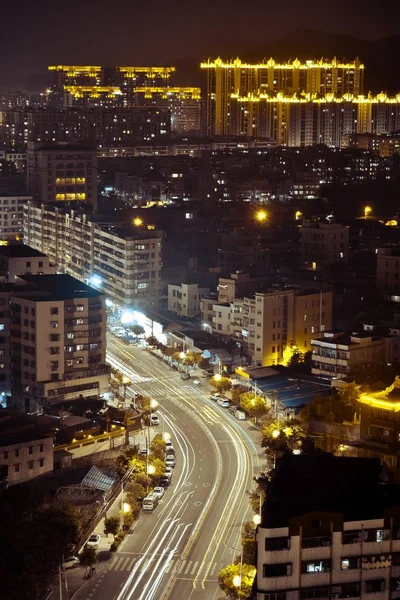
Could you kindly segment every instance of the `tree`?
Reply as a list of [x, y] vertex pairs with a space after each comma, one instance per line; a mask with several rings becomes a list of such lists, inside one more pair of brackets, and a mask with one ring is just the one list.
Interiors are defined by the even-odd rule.
[[141, 409], [144, 415], [150, 415], [151, 411], [151, 398], [147, 396], [143, 396], [141, 400]]
[[161, 434], [157, 434], [153, 439], [150, 444], [150, 450], [153, 456], [160, 459], [163, 459], [165, 455], [166, 445], [166, 444]]
[[151, 482], [152, 481], [154, 481], [158, 480], [164, 475], [165, 471], [165, 463], [164, 461], [154, 457], [155, 456], [150, 455], [149, 460], [149, 464], [153, 467], [154, 471], [154, 473], [149, 474]]
[[126, 491], [129, 505], [137, 501], [141, 502], [146, 495], [145, 487], [136, 481], [134, 482], [130, 482], [127, 487]]
[[254, 535], [253, 537], [243, 538], [242, 537], [243, 557], [243, 562], [249, 565], [256, 566], [257, 547], [257, 543]]
[[140, 325], [139, 325], [135, 324], [137, 325], [132, 325], [130, 329], [131, 329], [132, 333], [133, 333], [137, 336], [143, 335], [145, 332], [144, 328]]
[[360, 386], [353, 382], [354, 383], [344, 384], [338, 392], [338, 394], [344, 406], [349, 408], [353, 417], [358, 411], [359, 406], [358, 401], [360, 397]]
[[157, 347], [159, 343], [156, 337], [154, 336], [149, 336], [146, 340], [148, 345], [153, 347]]
[[104, 519], [104, 532], [106, 535], [111, 534], [115, 537], [118, 533], [120, 528], [120, 521], [119, 517], [115, 516], [112, 516]]
[[203, 357], [202, 356], [198, 362], [198, 366], [200, 369], [207, 370], [211, 368], [210, 362], [209, 359]]
[[97, 559], [96, 549], [86, 546], [88, 545], [85, 545], [79, 557], [80, 559], [80, 563], [82, 566], [89, 567], [96, 563]]
[[255, 418], [260, 417], [266, 413], [267, 413], [269, 409], [264, 398], [260, 396], [256, 395], [252, 392], [246, 392], [240, 395], [240, 406], [251, 416]]
[[232, 399], [236, 404], [240, 404], [240, 396], [245, 393], [246, 393], [247, 389], [245, 386], [241, 385], [233, 385], [232, 388]]
[[302, 409], [300, 413], [300, 417], [301, 421], [319, 420], [328, 423], [337, 422], [342, 423], [345, 417], [346, 407], [339, 395], [328, 395], [326, 396], [317, 396], [313, 398], [311, 402]]
[[228, 391], [230, 390], [232, 386], [231, 379], [227, 377], [220, 377], [216, 375], [214, 375], [210, 380], [210, 382], [214, 389], [217, 393], [223, 393], [224, 391]]
[[163, 352], [165, 356], [170, 357], [172, 357], [175, 353], [176, 351], [174, 347], [170, 346], [166, 346], [164, 352]]
[[301, 450], [303, 441], [305, 440], [306, 436], [304, 429], [299, 421], [295, 420], [286, 420], [282, 422], [275, 421], [262, 429], [262, 439], [261, 446], [266, 449], [266, 453], [274, 457], [274, 459], [281, 455]]
[[[252, 587], [256, 571], [255, 567], [244, 563], [243, 565], [237, 564], [230, 565], [221, 570], [218, 576], [218, 584], [222, 591], [228, 596], [232, 598], [243, 600], [251, 597]], [[235, 579], [240, 577], [241, 573], [241, 583], [240, 588], [234, 585]]]

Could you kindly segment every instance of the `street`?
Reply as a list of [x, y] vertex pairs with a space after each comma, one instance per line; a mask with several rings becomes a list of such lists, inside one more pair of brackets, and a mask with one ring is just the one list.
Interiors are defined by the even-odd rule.
[[122, 342], [109, 335], [108, 344], [108, 361], [132, 380], [132, 388], [144, 395], [149, 395], [159, 403], [160, 430], [170, 433], [176, 452], [176, 464], [173, 481], [154, 512], [142, 515], [113, 558], [107, 570], [99, 578], [86, 586], [77, 597], [81, 600], [103, 600], [112, 598], [117, 600], [204, 599], [215, 600], [222, 595], [217, 582], [218, 572], [240, 553], [240, 535], [242, 523], [251, 518], [246, 490], [251, 488], [252, 477], [258, 472], [259, 448], [258, 434], [249, 422], [238, 422], [225, 410], [209, 400], [209, 385], [205, 379], [199, 387], [181, 379], [176, 372], [145, 350], [127, 346]]

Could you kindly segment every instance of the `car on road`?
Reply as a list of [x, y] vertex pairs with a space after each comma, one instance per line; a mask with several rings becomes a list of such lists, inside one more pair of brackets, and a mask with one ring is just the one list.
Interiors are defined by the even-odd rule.
[[68, 557], [63, 563], [62, 566], [64, 569], [68, 569], [75, 568], [80, 564], [80, 560], [79, 558], [75, 556], [70, 556], [72, 557]]
[[99, 534], [92, 534], [89, 538], [86, 544], [88, 547], [96, 549], [98, 548], [100, 543], [100, 539], [101, 539]]
[[166, 466], [169, 466], [174, 468], [176, 464], [175, 457], [172, 455], [167, 455], [165, 461]]
[[239, 410], [235, 410], [234, 415], [236, 419], [241, 420], [246, 420], [246, 415], [244, 411]]
[[172, 448], [173, 450], [173, 444], [171, 440], [169, 439], [165, 441], [166, 448]]
[[223, 397], [220, 397], [219, 399], [218, 397], [217, 404], [220, 406], [224, 408], [229, 408], [230, 404], [230, 401], [227, 399]]
[[194, 385], [200, 385], [201, 383], [200, 378], [196, 377], [194, 377], [193, 380], [192, 379]]
[[158, 426], [159, 424], [159, 417], [155, 414], [151, 414], [150, 417], [150, 424], [153, 426]]
[[173, 470], [172, 466], [170, 466], [166, 465], [164, 475], [167, 476], [172, 477], [173, 471]]
[[218, 393], [212, 393], [209, 398], [210, 398], [210, 400], [216, 401], [222, 396]]
[[158, 497], [158, 499], [161, 499], [163, 496], [165, 492], [164, 488], [160, 486], [156, 486], [152, 491], [152, 495]]
[[186, 380], [190, 379], [190, 374], [189, 374], [185, 372], [181, 372], [180, 376], [182, 380]]
[[142, 504], [142, 509], [145, 511], [151, 511], [155, 509], [158, 504], [158, 497], [152, 493], [151, 492], [148, 496], [143, 499]]
[[164, 476], [160, 479], [159, 483], [161, 487], [162, 486], [164, 488], [169, 486], [171, 482], [171, 478], [166, 476]]

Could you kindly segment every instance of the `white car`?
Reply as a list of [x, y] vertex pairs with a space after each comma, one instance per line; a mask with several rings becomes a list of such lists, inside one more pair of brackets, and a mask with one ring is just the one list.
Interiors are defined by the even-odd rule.
[[150, 417], [150, 422], [152, 426], [158, 426], [159, 424], [159, 417], [155, 414], [151, 414]]
[[225, 408], [229, 408], [230, 404], [229, 400], [223, 397], [221, 397], [217, 400], [217, 404], [222, 407]]
[[169, 439], [165, 441], [166, 448], [172, 448], [173, 450], [173, 444], [171, 440]]
[[64, 569], [76, 568], [80, 563], [80, 559], [79, 558], [75, 556], [71, 556], [64, 561], [62, 566], [63, 566]]
[[168, 455], [165, 460], [165, 463], [167, 467], [172, 467], [174, 468], [176, 463], [175, 458], [173, 455]]
[[162, 487], [156, 486], [152, 491], [152, 495], [158, 497], [158, 499], [161, 499], [163, 496], [165, 492], [164, 488]]
[[210, 396], [210, 400], [216, 401], [221, 397], [219, 393], [212, 393]]
[[170, 466], [166, 465], [165, 467], [165, 471], [164, 475], [167, 476], [171, 477], [173, 472], [172, 466]]
[[100, 543], [100, 539], [101, 539], [99, 534], [92, 534], [89, 538], [86, 545], [91, 548], [97, 549], [98, 548]]

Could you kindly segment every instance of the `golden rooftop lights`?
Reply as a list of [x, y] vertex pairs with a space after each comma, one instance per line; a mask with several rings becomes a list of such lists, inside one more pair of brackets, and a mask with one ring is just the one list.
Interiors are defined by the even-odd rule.
[[212, 61], [203, 62], [199, 65], [201, 69], [212, 69], [216, 68], [231, 69], [286, 69], [290, 68], [301, 69], [328, 69], [332, 68], [347, 69], [353, 69], [355, 68], [364, 69], [364, 65], [356, 58], [353, 62], [345, 63], [338, 62], [336, 58], [329, 62], [323, 59], [319, 61], [309, 60], [302, 62], [296, 59], [291, 62], [280, 63], [271, 58], [267, 62], [263, 61], [258, 63], [247, 63], [243, 62], [238, 57], [234, 60], [225, 62], [220, 57]]
[[150, 98], [156, 94], [160, 94], [166, 98], [170, 95], [178, 95], [183, 97], [187, 97], [189, 96], [194, 99], [200, 99], [201, 95], [201, 90], [197, 87], [158, 87], [145, 86], [141, 87], [136, 87], [133, 93], [144, 93], [146, 98]]
[[159, 67], [155, 66], [151, 67], [147, 66], [126, 66], [124, 67], [117, 67], [117, 70], [128, 78], [133, 78], [136, 74], [143, 73], [149, 76], [159, 76], [169, 78], [176, 70], [174, 66], [166, 67]]
[[119, 95], [122, 93], [119, 87], [113, 86], [70, 86], [66, 85], [68, 86], [64, 86], [65, 91], [70, 94], [76, 98], [81, 98], [87, 95], [93, 98], [96, 98], [100, 96], [100, 94], [107, 94], [110, 98]]

